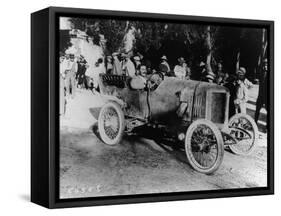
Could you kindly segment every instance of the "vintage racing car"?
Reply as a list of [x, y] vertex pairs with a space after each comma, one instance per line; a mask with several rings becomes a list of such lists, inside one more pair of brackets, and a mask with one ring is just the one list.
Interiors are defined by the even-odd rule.
[[147, 82], [147, 87], [143, 89], [134, 89], [130, 84], [132, 79], [125, 76], [111, 75], [101, 74], [99, 78], [99, 84], [101, 95], [106, 98], [107, 103], [101, 108], [98, 119], [98, 131], [103, 142], [109, 145], [114, 145], [120, 142], [124, 133], [129, 133], [136, 128], [148, 125], [163, 129], [163, 136], [168, 134], [174, 141], [175, 145], [179, 145], [183, 147], [190, 165], [196, 170], [202, 173], [210, 174], [217, 170], [222, 162], [224, 153], [225, 146], [228, 146], [233, 153], [246, 155], [252, 152], [256, 143], [258, 129], [253, 119], [249, 116], [245, 114], [237, 114], [229, 118], [229, 93], [228, 89], [222, 86], [206, 82], [190, 80], [181, 80], [174, 77], [165, 77], [162, 82], [156, 84], [150, 77]]

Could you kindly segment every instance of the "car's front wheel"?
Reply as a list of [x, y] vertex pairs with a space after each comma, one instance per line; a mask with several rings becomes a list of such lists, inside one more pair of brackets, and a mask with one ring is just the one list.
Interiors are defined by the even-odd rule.
[[107, 102], [102, 108], [99, 115], [98, 120], [98, 128], [100, 136], [102, 140], [105, 144], [112, 145], [118, 144], [122, 138], [124, 131], [125, 125], [124, 114], [119, 104], [115, 102]]
[[206, 174], [210, 174], [217, 170], [222, 162], [224, 153], [224, 146], [223, 139], [221, 133], [215, 124], [208, 120], [204, 119], [200, 119], [193, 122], [188, 128], [186, 133], [185, 142], [185, 149], [188, 160], [190, 164], [195, 170]]

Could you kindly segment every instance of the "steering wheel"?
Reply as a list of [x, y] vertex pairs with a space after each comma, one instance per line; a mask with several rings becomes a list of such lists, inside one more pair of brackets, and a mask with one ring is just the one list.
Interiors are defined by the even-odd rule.
[[154, 73], [154, 75], [153, 73], [147, 81], [148, 88], [151, 90], [155, 90], [160, 84], [163, 80], [163, 77], [158, 73]]

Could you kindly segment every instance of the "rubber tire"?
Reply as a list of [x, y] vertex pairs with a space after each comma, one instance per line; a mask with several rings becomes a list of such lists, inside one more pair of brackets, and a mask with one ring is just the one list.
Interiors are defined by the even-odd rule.
[[[201, 173], [207, 174], [211, 174], [217, 170], [220, 166], [223, 160], [224, 152], [224, 143], [222, 135], [220, 131], [215, 124], [208, 120], [204, 119], [199, 119], [195, 121], [188, 127], [186, 134], [185, 141], [185, 150], [187, 158], [189, 162], [193, 169]], [[194, 131], [198, 126], [203, 124], [208, 126], [213, 132], [216, 138], [218, 147], [218, 154], [215, 162], [212, 167], [206, 169], [201, 167], [196, 164], [198, 164], [192, 155], [193, 155], [191, 149], [191, 138]]]
[[229, 121], [229, 125], [235, 118], [239, 118], [242, 117], [247, 119], [252, 125], [254, 133], [254, 143], [250, 149], [248, 150], [250, 151], [244, 152], [240, 151], [237, 147], [236, 149], [235, 143], [234, 145], [229, 145], [230, 150], [235, 154], [240, 155], [248, 155], [252, 153], [256, 146], [258, 134], [258, 128], [254, 120], [250, 116], [246, 114], [239, 113], [232, 116]]
[[[100, 136], [100, 137], [105, 144], [110, 145], [114, 145], [118, 144], [121, 140], [123, 136], [124, 133], [125, 123], [124, 113], [120, 106], [117, 102], [111, 101], [110, 101], [103, 106], [99, 114], [98, 121], [98, 129]], [[110, 139], [106, 134], [104, 130], [104, 124], [102, 116], [103, 114], [108, 108], [112, 108], [115, 109], [115, 110], [118, 115], [119, 120], [120, 124], [120, 128], [119, 131], [117, 135], [114, 139]]]

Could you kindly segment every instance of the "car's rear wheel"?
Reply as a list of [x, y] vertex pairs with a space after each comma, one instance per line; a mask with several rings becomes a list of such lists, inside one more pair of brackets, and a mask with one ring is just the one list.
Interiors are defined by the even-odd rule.
[[235, 144], [229, 145], [230, 150], [234, 153], [240, 155], [248, 155], [255, 149], [257, 137], [258, 135], [258, 130], [257, 126], [255, 122], [249, 115], [240, 113], [231, 117], [229, 121], [230, 135], [231, 135], [236, 139], [237, 143]]
[[115, 102], [107, 102], [102, 108], [99, 115], [98, 120], [98, 128], [100, 136], [102, 140], [105, 144], [112, 145], [118, 144], [122, 138], [124, 131], [125, 125], [124, 114], [119, 104]]
[[224, 153], [224, 146], [223, 139], [221, 133], [215, 124], [214, 124], [208, 120], [200, 119], [193, 122], [188, 128], [186, 133], [185, 142], [185, 149], [188, 160], [190, 164], [195, 170], [206, 174], [210, 174], [217, 170], [222, 162]]

